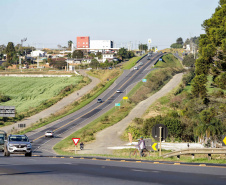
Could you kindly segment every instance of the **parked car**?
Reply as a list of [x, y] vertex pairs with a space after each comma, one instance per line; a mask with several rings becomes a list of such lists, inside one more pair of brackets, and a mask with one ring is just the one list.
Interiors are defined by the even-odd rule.
[[32, 147], [31, 143], [26, 135], [9, 135], [7, 139], [4, 144], [4, 156], [10, 156], [10, 154], [25, 154], [25, 156], [27, 156], [31, 157], [32, 155]]
[[52, 131], [46, 131], [45, 133], [45, 137], [54, 137], [54, 132]]
[[97, 103], [102, 103], [103, 102], [102, 99], [97, 99]]

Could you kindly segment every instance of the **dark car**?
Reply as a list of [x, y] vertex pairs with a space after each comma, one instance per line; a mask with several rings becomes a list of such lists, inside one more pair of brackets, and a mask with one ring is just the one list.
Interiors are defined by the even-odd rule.
[[98, 103], [102, 103], [103, 102], [102, 99], [98, 99], [97, 102]]

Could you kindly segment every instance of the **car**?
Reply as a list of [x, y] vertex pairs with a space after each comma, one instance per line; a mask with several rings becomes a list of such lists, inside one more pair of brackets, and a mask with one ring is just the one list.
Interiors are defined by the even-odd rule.
[[140, 62], [139, 65], [142, 66], [143, 64], [144, 63]]
[[27, 156], [31, 157], [32, 155], [32, 147], [31, 143], [26, 135], [12, 135], [10, 134], [4, 144], [4, 156], [5, 156], [9, 157], [11, 153], [12, 154], [25, 154], [25, 156]]
[[3, 151], [4, 151], [4, 142], [7, 138], [7, 133], [5, 131], [1, 130], [0, 131], [0, 150]]
[[97, 103], [102, 103], [103, 102], [102, 99], [97, 99]]
[[134, 67], [134, 70], [138, 70], [138, 67]]
[[122, 93], [122, 91], [120, 90], [115, 91], [118, 93]]
[[110, 70], [112, 70], [112, 67], [107, 68]]
[[54, 137], [54, 132], [52, 131], [46, 131], [45, 133], [45, 137]]

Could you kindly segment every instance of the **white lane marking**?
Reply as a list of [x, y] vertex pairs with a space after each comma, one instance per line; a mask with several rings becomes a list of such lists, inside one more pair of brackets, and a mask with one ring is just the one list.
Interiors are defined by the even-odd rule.
[[136, 169], [132, 169], [132, 171], [141, 172], [148, 172], [150, 171], [140, 170]]

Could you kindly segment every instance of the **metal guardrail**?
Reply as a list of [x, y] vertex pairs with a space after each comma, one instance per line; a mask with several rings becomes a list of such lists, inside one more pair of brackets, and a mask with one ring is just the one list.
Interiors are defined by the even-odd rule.
[[194, 158], [194, 155], [197, 154], [208, 154], [208, 158], [211, 159], [211, 154], [226, 154], [226, 148], [204, 148], [202, 149], [189, 149], [177, 151], [172, 152], [162, 155], [163, 158], [166, 158], [170, 157], [177, 156], [177, 158], [180, 158], [180, 155], [185, 155], [189, 154], [193, 156], [191, 157]]

